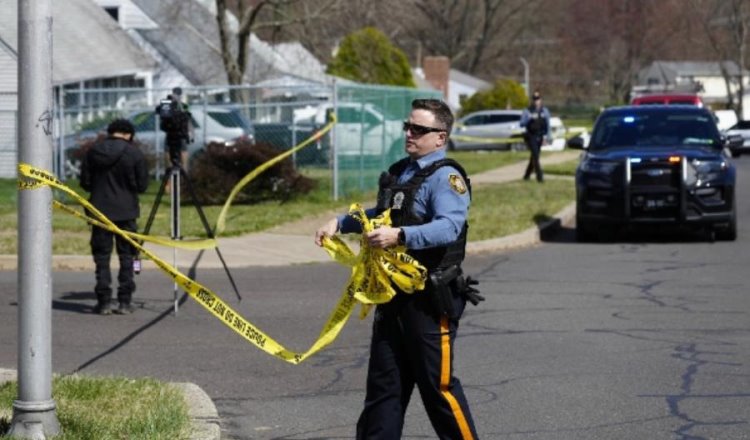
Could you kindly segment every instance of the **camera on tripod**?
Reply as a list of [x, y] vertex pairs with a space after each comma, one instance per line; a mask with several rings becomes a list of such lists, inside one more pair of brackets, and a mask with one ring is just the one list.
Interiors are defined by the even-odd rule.
[[171, 161], [179, 163], [180, 153], [184, 148], [186, 143], [190, 143], [190, 114], [180, 100], [181, 92], [181, 88], [174, 88], [172, 94], [161, 100], [156, 108], [156, 113], [160, 119], [160, 128], [166, 135], [166, 144], [169, 149], [169, 155]]

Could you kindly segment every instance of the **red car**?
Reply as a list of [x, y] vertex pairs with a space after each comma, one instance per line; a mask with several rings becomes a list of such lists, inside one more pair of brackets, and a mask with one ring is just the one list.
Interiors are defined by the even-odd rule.
[[653, 94], [649, 95], [645, 95], [634, 98], [630, 101], [632, 105], [692, 105], [699, 107], [703, 107], [704, 106], [703, 102], [699, 96], [694, 94]]

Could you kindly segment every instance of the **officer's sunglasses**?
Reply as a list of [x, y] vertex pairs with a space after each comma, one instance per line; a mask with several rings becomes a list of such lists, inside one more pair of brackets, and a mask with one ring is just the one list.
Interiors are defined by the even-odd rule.
[[404, 121], [403, 124], [403, 132], [410, 132], [413, 136], [420, 137], [429, 133], [434, 132], [446, 132], [446, 130], [441, 128], [429, 127]]

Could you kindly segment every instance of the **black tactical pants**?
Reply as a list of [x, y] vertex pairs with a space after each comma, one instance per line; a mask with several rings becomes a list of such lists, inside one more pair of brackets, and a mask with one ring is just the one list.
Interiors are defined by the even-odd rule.
[[[112, 297], [110, 262], [114, 241], [119, 259], [119, 266], [117, 297], [120, 303], [130, 303], [136, 287], [134, 281], [133, 262], [135, 255], [135, 248], [123, 238], [109, 231], [93, 226], [90, 243], [96, 268], [95, 272], [96, 278], [95, 293], [99, 303], [108, 303]], [[122, 230], [136, 232], [136, 220], [126, 220], [113, 222]]]
[[541, 148], [543, 141], [543, 136], [537, 135], [527, 135], [525, 138], [527, 146], [530, 152], [530, 157], [524, 176], [525, 180], [529, 179], [532, 172], [535, 172], [537, 181], [542, 182], [543, 180], [543, 172], [540, 163], [540, 158]]
[[453, 376], [453, 348], [460, 317], [463, 312], [466, 301], [463, 297], [453, 294], [453, 316], [436, 316], [427, 292], [420, 292], [412, 294], [399, 293], [391, 302], [377, 307], [374, 321], [367, 381], [367, 389], [364, 408], [357, 425], [357, 439], [379, 439], [392, 440], [401, 438], [405, 414], [414, 386], [418, 388], [431, 423], [439, 439], [476, 439], [477, 435], [465, 396], [459, 380]]

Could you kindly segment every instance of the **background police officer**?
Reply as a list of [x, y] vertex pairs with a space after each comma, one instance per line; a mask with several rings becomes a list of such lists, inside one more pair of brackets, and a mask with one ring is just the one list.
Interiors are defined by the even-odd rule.
[[539, 92], [535, 91], [532, 97], [532, 102], [530, 106], [523, 111], [521, 118], [520, 125], [525, 128], [524, 138], [527, 146], [530, 152], [530, 157], [523, 179], [528, 180], [533, 170], [535, 172], [537, 181], [543, 182], [543, 172], [540, 165], [540, 151], [546, 140], [550, 143], [549, 136], [550, 114], [547, 108], [542, 105], [542, 98]]
[[[375, 313], [364, 408], [357, 425], [357, 439], [397, 439], [401, 437], [405, 412], [415, 385], [419, 390], [430, 421], [440, 439], [477, 439], [469, 407], [459, 380], [453, 374], [453, 351], [456, 334], [468, 293], [477, 299], [476, 291], [468, 286], [460, 268], [465, 252], [468, 210], [470, 202], [470, 187], [464, 171], [458, 163], [446, 158], [445, 148], [453, 122], [453, 116], [448, 106], [441, 100], [419, 99], [412, 102], [412, 110], [403, 127], [406, 135], [405, 150], [409, 157], [394, 164], [381, 176], [378, 206], [367, 211], [368, 217], [390, 207], [394, 227], [381, 227], [366, 235], [370, 246], [383, 248], [405, 243], [409, 253], [429, 269], [429, 282], [425, 290], [409, 294], [399, 292], [390, 302], [378, 306]], [[315, 243], [322, 246], [322, 238], [337, 233], [361, 232], [359, 222], [345, 215], [330, 220], [316, 231]]]

